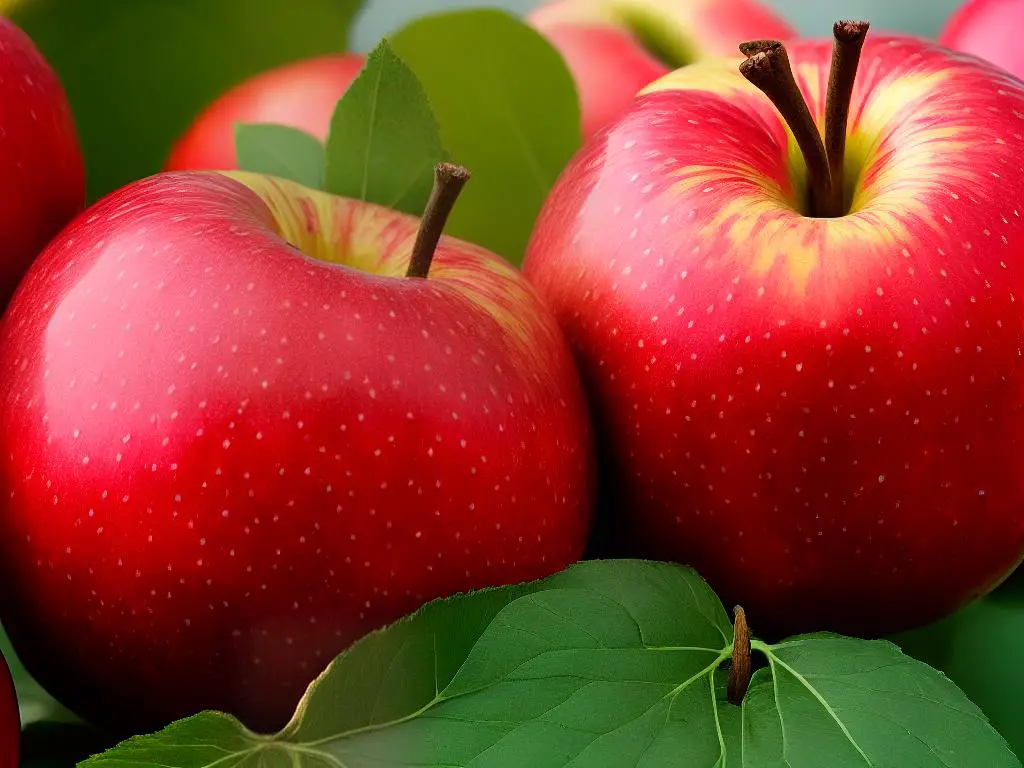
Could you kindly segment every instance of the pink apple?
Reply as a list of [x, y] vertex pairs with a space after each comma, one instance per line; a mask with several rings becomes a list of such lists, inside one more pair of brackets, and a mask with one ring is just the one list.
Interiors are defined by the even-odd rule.
[[590, 135], [625, 112], [640, 90], [674, 68], [710, 57], [733, 55], [739, 42], [758, 37], [794, 37], [796, 33], [789, 24], [757, 0], [549, 0], [528, 15], [528, 19], [560, 52], [574, 77], [581, 102], [583, 132]]
[[953, 49], [981, 57], [1005, 69], [1018, 78], [1024, 79], [1024, 48], [1021, 44], [1021, 32], [1024, 28], [1024, 0], [967, 0], [949, 19], [941, 31], [939, 38], [940, 43]]
[[229, 711], [263, 732], [283, 726], [309, 682], [353, 640], [441, 595], [551, 574], [582, 557], [592, 510], [593, 448], [578, 373], [555, 319], [520, 273], [489, 252], [455, 239], [442, 238], [427, 279], [405, 276], [419, 218], [259, 176], [184, 171], [157, 175], [114, 192], [77, 218], [41, 256], [18, 291], [0, 329], [0, 480], [0, 617], [28, 671], [61, 702], [88, 719], [120, 728], [154, 727], [209, 707]]
[[10, 672], [5, 659], [0, 654], [0, 768], [18, 768], [20, 747], [20, 719], [18, 702]]
[[256, 76], [227, 91], [200, 114], [180, 139], [175, 143], [165, 164], [165, 170], [183, 170], [206, 169], [231, 170], [238, 168], [235, 150], [235, 124], [240, 123], [269, 123], [280, 124], [306, 131], [322, 141], [326, 139], [336, 104], [360, 71], [366, 59], [362, 54], [344, 53], [317, 57], [287, 64]]
[[50, 240], [85, 204], [84, 164], [74, 121], [63, 87], [54, 71], [28, 36], [11, 21], [0, 16], [0, 177], [0, 307], [4, 307], [32, 261]]
[[[737, 70], [742, 58], [685, 67], [651, 85], [621, 119], [583, 148], [562, 175], [540, 215], [523, 269], [554, 309], [576, 353], [596, 414], [599, 439], [609, 459], [602, 472], [626, 554], [679, 560], [694, 565], [728, 603], [741, 603], [759, 631], [831, 630], [874, 635], [919, 625], [946, 615], [997, 585], [1024, 557], [1024, 485], [1020, 481], [1020, 436], [1024, 428], [1022, 347], [1024, 338], [1024, 84], [995, 68], [919, 39], [868, 35], [848, 114], [834, 135], [847, 139], [839, 206], [812, 217], [810, 191], [827, 191], [831, 165], [812, 155], [814, 176], [772, 102]], [[798, 100], [809, 103], [809, 137], [821, 146], [832, 42], [797, 41], [789, 47]], [[743, 67], [761, 64], [762, 50]]]

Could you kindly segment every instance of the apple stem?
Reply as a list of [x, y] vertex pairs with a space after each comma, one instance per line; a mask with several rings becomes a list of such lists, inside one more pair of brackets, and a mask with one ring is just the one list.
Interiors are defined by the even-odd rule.
[[750, 634], [744, 610], [737, 605], [734, 609], [734, 640], [732, 657], [727, 686], [727, 697], [729, 702], [737, 707], [741, 705], [749, 686], [752, 675], [752, 664]]
[[767, 40], [740, 44], [740, 51], [748, 58], [740, 64], [739, 68], [742, 75], [769, 98], [788, 125], [803, 155], [807, 167], [810, 190], [811, 214], [815, 216], [835, 216], [841, 212], [831, 213], [832, 185], [828, 160], [822, 139], [794, 77], [787, 51], [781, 41]]
[[832, 197], [828, 208], [840, 215], [846, 210], [844, 198], [844, 161], [848, 119], [853, 90], [864, 41], [870, 25], [868, 21], [840, 21], [835, 23], [833, 29], [834, 39], [829, 82], [826, 101], [825, 126], [825, 143], [832, 184]]
[[749, 58], [760, 52], [768, 50], [774, 47], [782, 45], [779, 41], [770, 39], [761, 39], [740, 43], [739, 50], [745, 57]]
[[465, 184], [470, 179], [470, 172], [462, 167], [451, 163], [443, 162], [435, 165], [433, 189], [424, 210], [406, 274], [410, 278], [427, 278], [435, 251], [449, 216]]

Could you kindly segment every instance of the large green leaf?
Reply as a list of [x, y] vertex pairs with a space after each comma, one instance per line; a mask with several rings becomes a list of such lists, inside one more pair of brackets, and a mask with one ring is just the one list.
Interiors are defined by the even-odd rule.
[[[774, 741], [764, 757], [785, 758], [790, 768], [819, 768], [823, 763], [832, 768], [924, 768], [928, 766], [1008, 766], [1020, 764], [1003, 738], [998, 737], [980, 709], [968, 700], [954, 684], [921, 661], [905, 656], [889, 641], [865, 641], [842, 637], [808, 636], [766, 648], [774, 685], [777, 712], [762, 714], [781, 730], [782, 754], [776, 750], [780, 742]], [[760, 758], [751, 764], [762, 765]]]
[[581, 140], [579, 105], [573, 80], [560, 55], [540, 34], [513, 16], [500, 10], [473, 10], [438, 14], [416, 20], [390, 38], [395, 51], [412, 69], [424, 86], [432, 109], [440, 125], [442, 140], [453, 161], [468, 168], [474, 175], [450, 218], [447, 232], [490, 249], [518, 266], [521, 261], [538, 212], [557, 176], [578, 148]]
[[982, 714], [957, 687], [929, 666], [903, 655], [895, 644], [825, 635], [797, 637], [776, 645], [752, 642], [769, 664], [756, 672], [741, 708], [726, 702], [724, 666], [733, 654], [733, 629], [719, 599], [692, 570], [674, 565], [636, 561], [586, 561], [542, 582], [471, 593], [432, 603], [411, 617], [364, 639], [336, 660], [309, 688], [290, 724], [273, 738], [253, 734], [229, 716], [209, 711], [173, 724], [158, 734], [134, 738], [84, 763], [84, 768], [180, 768], [245, 767], [390, 768], [420, 766], [491, 768], [776, 768], [844, 768], [1020, 768], [1020, 762]]
[[235, 137], [237, 164], [240, 170], [270, 175], [290, 180], [312, 189], [323, 189], [325, 153], [323, 144], [315, 137], [305, 132], [288, 126], [275, 124], [240, 124], [235, 126]]
[[422, 214], [432, 190], [435, 164], [449, 159], [440, 139], [439, 129], [421, 84], [405, 63], [396, 56], [385, 39], [370, 53], [362, 71], [340, 100], [333, 115], [326, 151], [326, 189], [330, 193], [373, 202], [418, 216]]
[[277, 0], [20, 0], [6, 14], [27, 31], [57, 71], [70, 97], [86, 157], [89, 196], [94, 199], [130, 181], [160, 170], [174, 142], [206, 105], [228, 88], [261, 71], [306, 57], [347, 50], [350, 24], [362, 5], [362, 0], [303, 0], [294, 3]]
[[981, 707], [999, 732], [1005, 737], [1020, 759], [1024, 761], [1024, 567], [994, 592], [941, 621], [919, 629], [901, 634], [893, 639], [907, 653], [944, 672], [976, 703]]

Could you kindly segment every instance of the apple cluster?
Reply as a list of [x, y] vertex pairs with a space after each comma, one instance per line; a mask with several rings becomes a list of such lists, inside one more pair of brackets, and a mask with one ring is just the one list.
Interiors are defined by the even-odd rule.
[[[996, 65], [964, 52], [995, 22], [979, 1], [959, 15], [941, 43], [837, 23], [833, 38], [805, 39], [756, 1], [554, 0], [528, 17], [563, 55], [579, 89], [586, 142], [556, 182], [537, 221], [521, 270], [472, 243], [441, 234], [468, 171], [442, 163], [422, 218], [237, 169], [232, 128], [238, 121], [287, 123], [324, 139], [334, 106], [366, 60], [352, 53], [297, 62], [241, 83], [202, 113], [170, 151], [162, 173], [130, 183], [85, 208], [84, 165], [67, 99], [55, 75], [19, 28], [0, 19], [0, 103], [0, 167], [5, 171], [0, 226], [5, 310], [0, 335], [0, 619], [30, 673], [77, 714], [125, 733], [220, 708], [262, 732], [283, 727], [309, 682], [350, 643], [439, 597], [548, 576], [587, 556], [649, 558], [690, 564], [764, 635], [825, 630], [875, 637], [936, 621], [995, 588], [1024, 558], [1024, 492], [1019, 465], [1024, 413], [1024, 61]], [[0, 674], [0, 746], [18, 713], [5, 676]]]

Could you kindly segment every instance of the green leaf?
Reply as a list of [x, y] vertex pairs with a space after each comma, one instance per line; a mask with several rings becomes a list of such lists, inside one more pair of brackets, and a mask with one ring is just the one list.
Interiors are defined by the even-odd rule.
[[769, 663], [756, 672], [741, 708], [726, 703], [726, 663], [732, 654], [733, 631], [722, 604], [695, 572], [682, 566], [629, 560], [584, 562], [538, 582], [462, 595], [428, 604], [414, 615], [363, 639], [333, 662], [309, 688], [290, 724], [273, 738], [252, 734], [230, 716], [209, 712], [174, 724], [157, 735], [137, 737], [82, 764], [84, 768], [252, 766], [374, 768], [433, 766], [485, 768], [670, 768], [783, 768], [865, 766], [876, 768], [1001, 768], [1020, 765], [977, 708], [936, 671], [904, 655], [892, 643], [827, 636], [798, 637], [774, 646], [753, 642]]
[[0, 652], [9, 665], [18, 695], [22, 728], [20, 768], [66, 768], [116, 743], [116, 740], [99, 732], [81, 721], [57, 702], [30, 676], [15, 654], [5, 633], [0, 626]]
[[[774, 687], [777, 716], [781, 724], [783, 754], [765, 752], [762, 759], [784, 757], [791, 768], [818, 768], [825, 757], [830, 768], [862, 767], [883, 768], [907, 768], [993, 766], [1020, 766], [1005, 740], [996, 733], [982, 712], [947, 678], [921, 662], [902, 654], [897, 645], [885, 640], [870, 641], [826, 635], [812, 635], [771, 646], [756, 644], [768, 656]], [[766, 728], [768, 718], [764, 712], [761, 722]]]
[[273, 124], [238, 124], [235, 129], [236, 158], [240, 170], [266, 174], [290, 180], [313, 189], [322, 189], [325, 159], [324, 147], [317, 138], [303, 131], [288, 126]]
[[769, 669], [763, 668], [755, 672], [743, 703], [741, 723], [740, 748], [746, 763], [759, 768], [790, 768], [790, 764], [786, 763], [784, 737], [772, 679]]
[[1005, 737], [1020, 759], [1024, 759], [1024, 648], [1024, 567], [1005, 583], [993, 592], [943, 620], [892, 638], [908, 654], [942, 671], [982, 708], [997, 730]]
[[264, 70], [307, 57], [347, 50], [350, 24], [363, 5], [363, 0], [304, 0], [285, 4], [272, 0], [22, 0], [6, 13], [34, 39], [56, 70], [68, 93], [85, 153], [89, 196], [93, 200], [124, 184], [160, 170], [174, 142], [206, 106], [227, 89]]
[[439, 134], [439, 129], [422, 86], [416, 76], [384, 40], [369, 55], [363, 69], [340, 100], [334, 112], [327, 144], [326, 188], [330, 193], [369, 201], [418, 216], [422, 214], [432, 189], [434, 165], [448, 159]]
[[438, 14], [414, 21], [390, 38], [395, 51], [412, 68], [424, 87], [441, 129], [441, 137], [453, 160], [469, 169], [473, 175], [452, 215], [446, 232], [494, 251], [516, 265], [520, 264], [539, 210], [555, 180], [581, 143], [579, 106], [573, 80], [559, 53], [537, 32], [507, 12], [496, 10], [472, 10]]
[[64, 708], [45, 691], [29, 674], [18, 658], [4, 630], [0, 626], [0, 653], [8, 663], [18, 697], [21, 721], [23, 728], [41, 721], [52, 721], [70, 723], [76, 722], [77, 718]]

